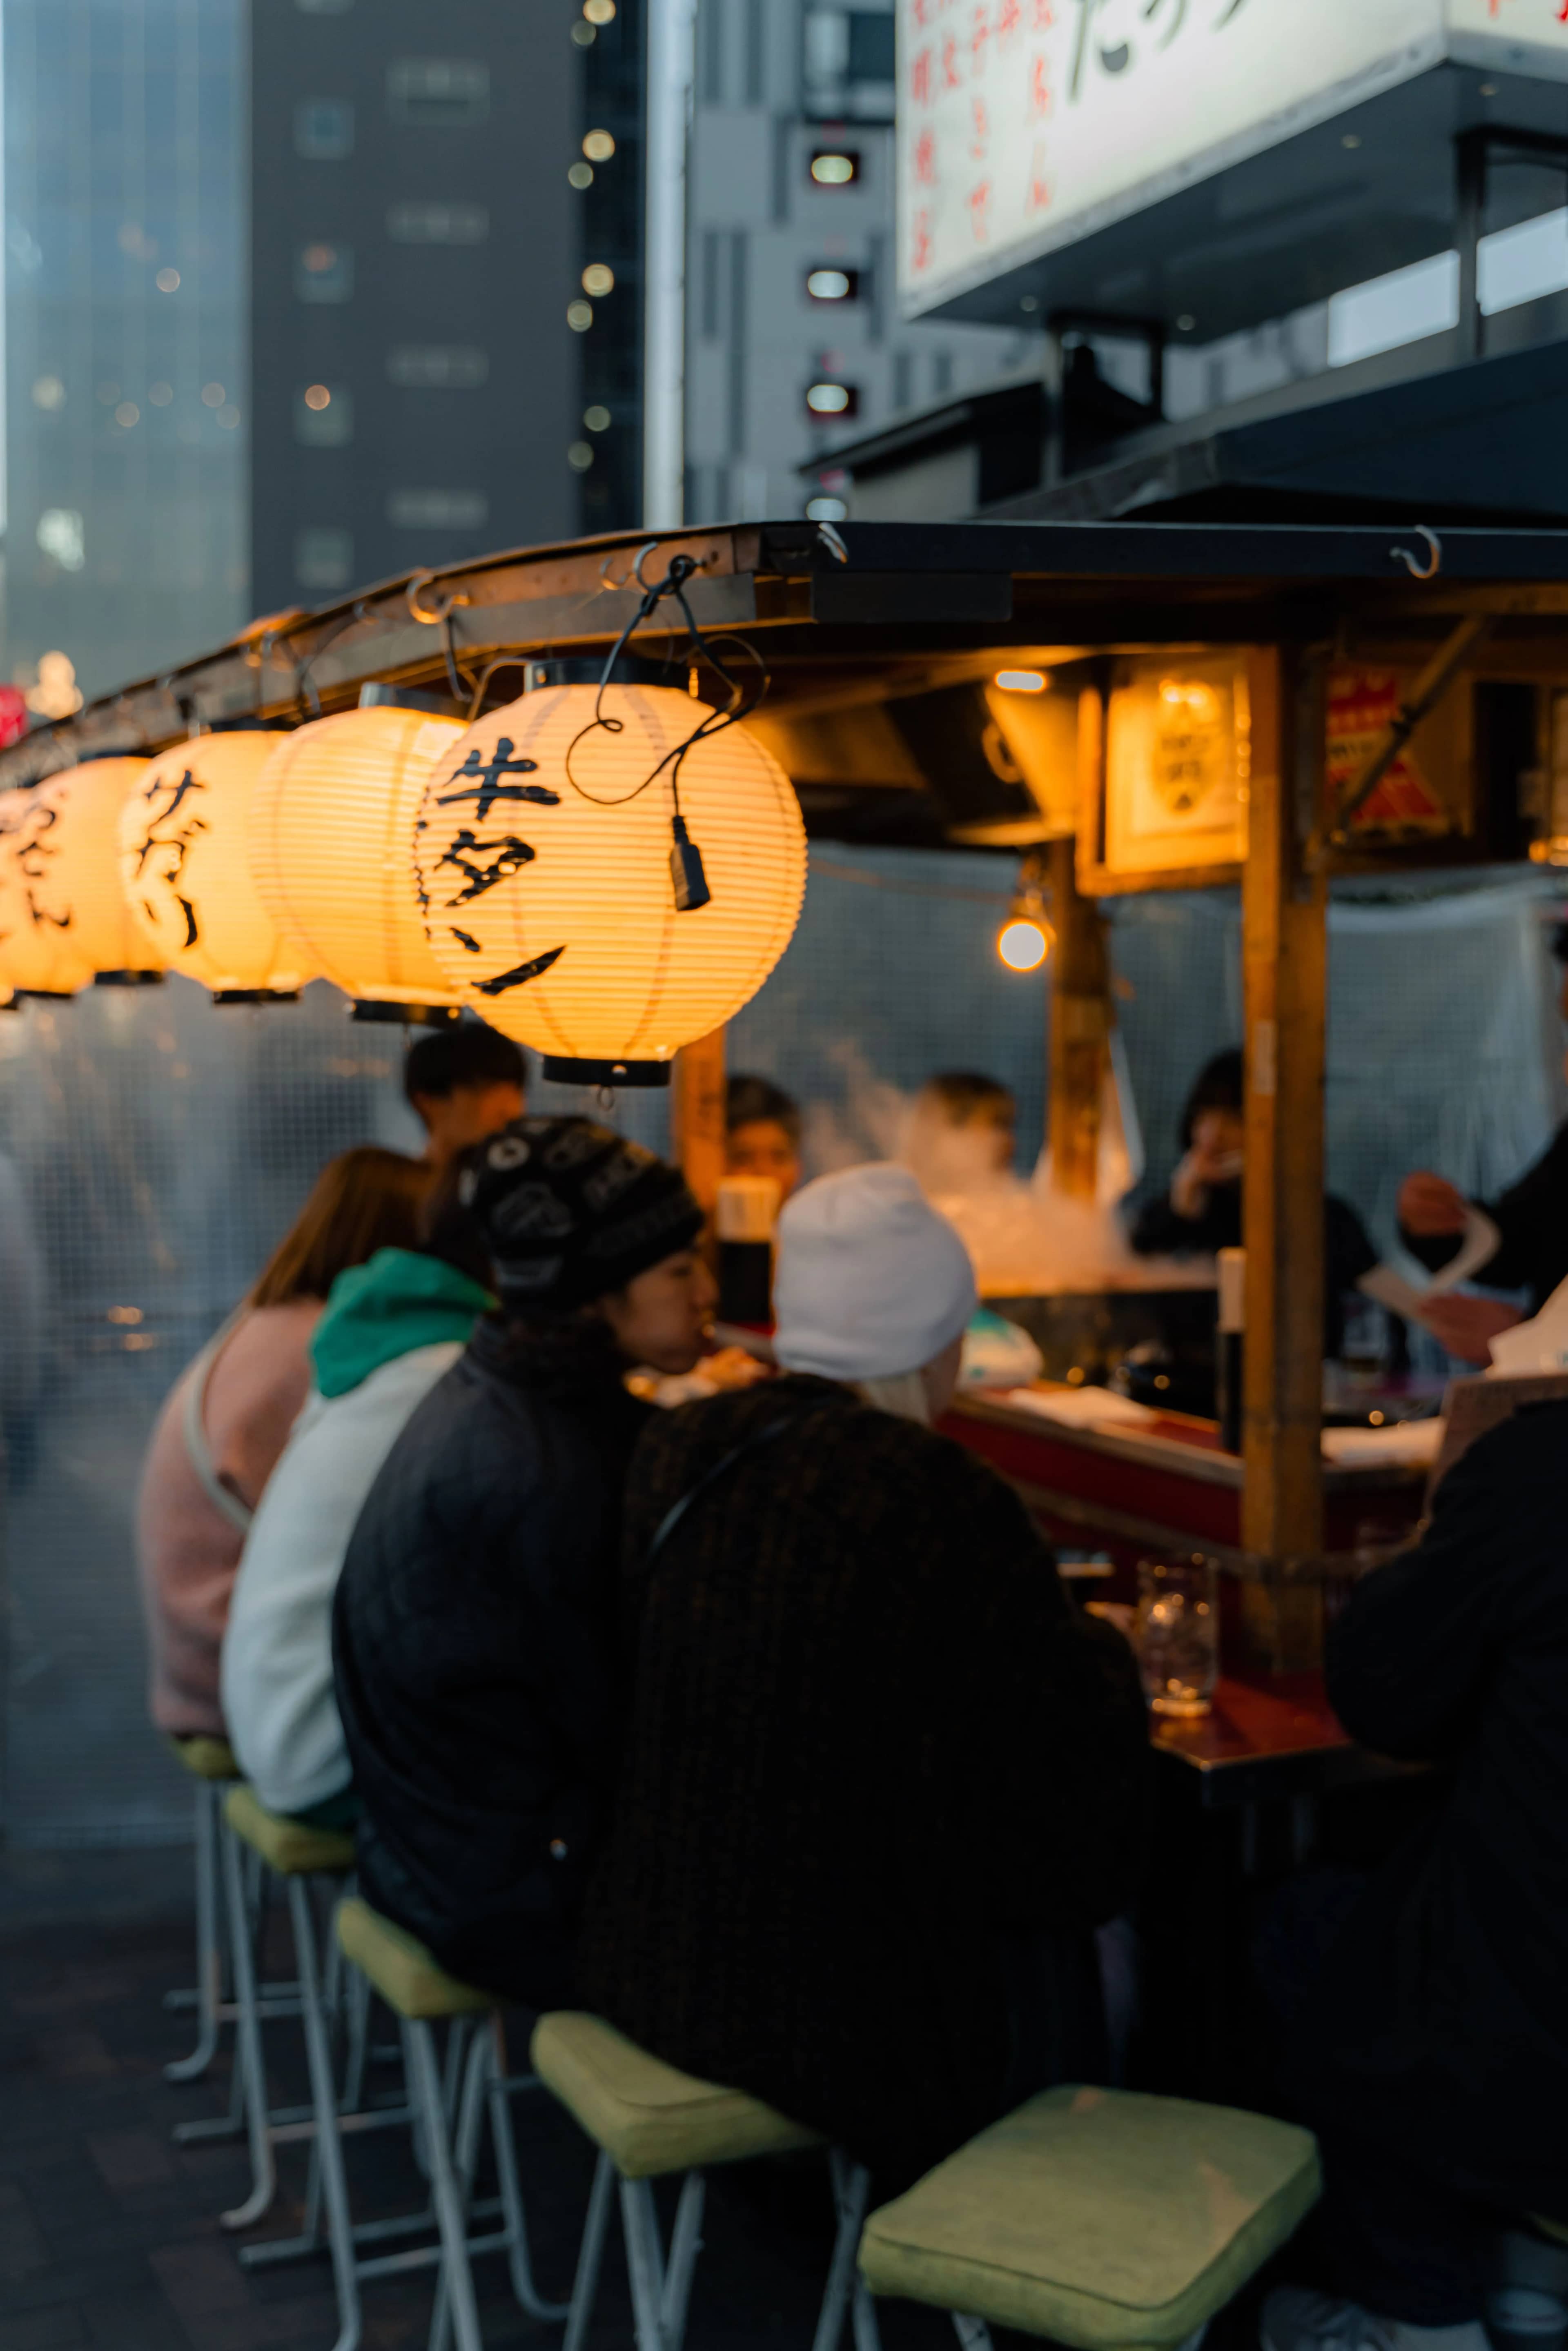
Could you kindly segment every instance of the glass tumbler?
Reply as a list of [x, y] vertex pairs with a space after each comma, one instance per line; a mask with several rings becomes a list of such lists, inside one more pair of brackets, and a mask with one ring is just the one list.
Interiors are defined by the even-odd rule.
[[1140, 1561], [1137, 1572], [1138, 1597], [1134, 1631], [1134, 1644], [1147, 1699], [1156, 1715], [1180, 1719], [1198, 1718], [1209, 1712], [1218, 1671], [1218, 1563], [1210, 1556], [1196, 1553]]

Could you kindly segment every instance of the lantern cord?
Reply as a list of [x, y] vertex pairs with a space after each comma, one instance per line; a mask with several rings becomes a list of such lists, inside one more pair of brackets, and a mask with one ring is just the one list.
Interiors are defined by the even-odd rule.
[[364, 617], [364, 604], [357, 601], [347, 614], [321, 640], [305, 661], [295, 663], [296, 703], [301, 717], [305, 715], [308, 696], [311, 717], [319, 719], [322, 715], [320, 699], [310, 675], [314, 664], [337, 639], [356, 622]]

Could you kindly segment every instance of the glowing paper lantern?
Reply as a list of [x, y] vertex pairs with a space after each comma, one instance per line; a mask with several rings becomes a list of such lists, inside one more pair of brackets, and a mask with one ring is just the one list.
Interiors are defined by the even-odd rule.
[[661, 1083], [676, 1049], [716, 1029], [757, 993], [787, 946], [800, 914], [806, 868], [805, 831], [792, 786], [778, 761], [739, 725], [692, 747], [679, 769], [680, 810], [705, 866], [710, 902], [677, 912], [671, 867], [673, 797], [667, 757], [691, 735], [705, 707], [674, 687], [616, 685], [604, 691], [603, 714], [622, 722], [619, 734], [591, 728], [597, 689], [585, 684], [544, 688], [476, 723], [432, 773], [414, 834], [414, 860], [432, 947], [442, 968], [488, 1021], [556, 1061], [579, 1065], [558, 1075]]
[[0, 986], [33, 994], [69, 996], [101, 975], [127, 980], [162, 971], [165, 958], [122, 892], [117, 847], [118, 825], [124, 802], [149, 764], [142, 758], [122, 758], [90, 762], [56, 775], [35, 788], [0, 794]]
[[283, 737], [270, 732], [243, 730], [201, 736], [154, 758], [125, 801], [120, 826], [120, 872], [126, 893], [156, 937], [171, 967], [207, 986], [220, 1000], [250, 1001], [293, 994], [315, 973], [311, 958], [282, 936], [264, 904], [248, 868], [246, 831], [249, 799], [261, 770]]
[[412, 835], [423, 791], [433, 766], [465, 732], [460, 722], [406, 708], [374, 705], [310, 722], [282, 740], [267, 763], [251, 799], [248, 823], [249, 864], [263, 902], [277, 926], [308, 961], [362, 1007], [456, 1007], [462, 999], [432, 954], [412, 881]]

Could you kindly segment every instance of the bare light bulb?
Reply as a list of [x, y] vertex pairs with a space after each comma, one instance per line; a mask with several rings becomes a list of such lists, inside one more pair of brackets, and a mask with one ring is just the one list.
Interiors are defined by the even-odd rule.
[[997, 950], [1001, 960], [1009, 969], [1022, 973], [1039, 969], [1048, 958], [1054, 939], [1050, 925], [1037, 917], [1013, 916], [1004, 925], [998, 936]]

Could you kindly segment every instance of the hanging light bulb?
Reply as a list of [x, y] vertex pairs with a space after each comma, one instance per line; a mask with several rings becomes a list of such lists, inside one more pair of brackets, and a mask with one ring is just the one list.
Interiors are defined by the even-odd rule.
[[165, 962], [156, 942], [121, 891], [116, 831], [124, 800], [149, 764], [140, 758], [113, 758], [87, 763], [59, 773], [34, 788], [0, 794], [0, 992], [8, 987], [23, 996], [68, 997], [92, 983], [133, 985], [160, 977]]
[[1045, 963], [1055, 942], [1055, 931], [1048, 917], [1038, 858], [1031, 854], [1022, 860], [1019, 884], [1009, 914], [997, 936], [997, 951], [1006, 967], [1021, 974], [1037, 970]]
[[120, 823], [120, 872], [125, 892], [159, 942], [170, 967], [204, 984], [221, 1002], [256, 1002], [292, 998], [316, 972], [311, 956], [282, 936], [250, 873], [246, 840], [248, 807], [254, 788], [274, 749], [287, 738], [277, 733], [245, 730], [204, 735], [164, 752], [151, 762], [125, 801]]
[[267, 913], [308, 962], [354, 1000], [356, 1019], [413, 1020], [455, 1016], [463, 999], [433, 955], [410, 879], [413, 828], [430, 769], [465, 731], [460, 720], [380, 702], [304, 725], [279, 743], [263, 769], [250, 800], [247, 839], [251, 871]]
[[[664, 1084], [676, 1050], [722, 1025], [758, 990], [781, 956], [798, 920], [807, 865], [804, 828], [791, 783], [772, 756], [738, 724], [693, 742], [694, 703], [687, 694], [665, 685], [549, 684], [476, 722], [432, 772], [414, 832], [413, 864], [432, 950], [449, 980], [492, 1024], [546, 1055], [545, 1075], [584, 1083]], [[679, 747], [678, 805], [671, 780]]]

